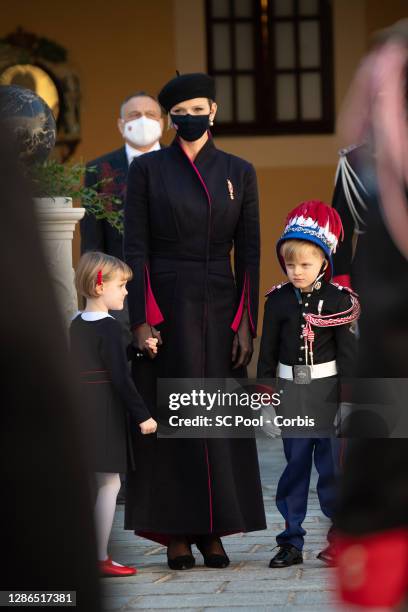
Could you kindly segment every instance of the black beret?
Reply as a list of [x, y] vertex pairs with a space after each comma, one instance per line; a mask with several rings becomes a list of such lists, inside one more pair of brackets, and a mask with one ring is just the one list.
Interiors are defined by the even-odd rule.
[[188, 73], [176, 77], [171, 80], [163, 87], [158, 96], [158, 100], [164, 109], [169, 112], [172, 107], [181, 102], [194, 98], [203, 97], [215, 100], [215, 82], [212, 77], [204, 73]]

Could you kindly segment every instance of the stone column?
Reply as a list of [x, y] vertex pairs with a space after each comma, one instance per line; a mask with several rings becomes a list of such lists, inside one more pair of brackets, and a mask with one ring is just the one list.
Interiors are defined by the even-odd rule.
[[66, 327], [68, 327], [72, 317], [78, 309], [77, 295], [74, 284], [74, 274], [72, 256], [72, 244], [75, 227], [77, 223], [85, 214], [85, 209], [72, 207], [72, 198], [56, 197], [54, 198], [36, 198], [35, 203], [37, 215], [39, 222], [39, 229], [43, 244], [46, 260]]

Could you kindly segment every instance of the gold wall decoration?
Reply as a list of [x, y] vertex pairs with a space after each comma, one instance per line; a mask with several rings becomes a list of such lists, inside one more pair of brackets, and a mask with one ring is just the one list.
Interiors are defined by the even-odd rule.
[[81, 139], [80, 110], [80, 84], [78, 75], [69, 65], [67, 61], [67, 51], [57, 43], [18, 28], [15, 32], [0, 40], [0, 85], [19, 85], [33, 91], [45, 100], [52, 110], [57, 123], [57, 137], [55, 149], [53, 156], [64, 162], [72, 156]]

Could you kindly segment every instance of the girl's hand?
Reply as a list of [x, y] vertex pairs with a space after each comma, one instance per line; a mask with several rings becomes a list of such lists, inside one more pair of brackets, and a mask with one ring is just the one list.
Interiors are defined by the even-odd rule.
[[153, 354], [157, 354], [158, 350], [158, 339], [156, 338], [150, 337], [146, 339], [145, 344], [145, 348], [151, 350]]
[[140, 351], [145, 352], [150, 359], [155, 359], [157, 352], [153, 352], [146, 343], [150, 338], [157, 339], [158, 346], [163, 344], [160, 333], [155, 327], [151, 326], [146, 323], [142, 323], [136, 327], [133, 331], [133, 343], [136, 348]]
[[157, 429], [157, 422], [152, 418], [150, 418], [145, 421], [139, 424], [140, 429], [142, 434], [148, 434], [155, 433]]

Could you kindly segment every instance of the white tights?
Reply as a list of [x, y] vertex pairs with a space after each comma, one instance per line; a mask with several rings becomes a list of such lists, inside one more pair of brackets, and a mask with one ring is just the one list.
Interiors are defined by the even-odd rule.
[[121, 483], [119, 473], [105, 473], [97, 472], [96, 477], [97, 495], [94, 512], [97, 543], [98, 560], [106, 560], [108, 556], [108, 543], [112, 527], [116, 506], [116, 499], [120, 489]]

